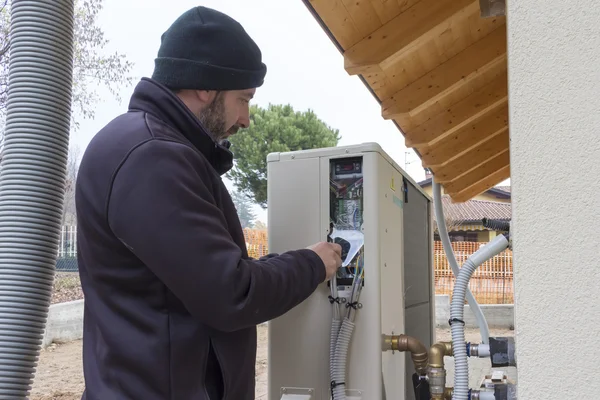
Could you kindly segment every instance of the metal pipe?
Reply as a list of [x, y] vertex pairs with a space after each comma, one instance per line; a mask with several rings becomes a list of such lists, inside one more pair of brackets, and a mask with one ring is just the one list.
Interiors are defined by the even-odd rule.
[[[491, 345], [487, 344], [467, 343], [467, 356], [470, 357], [486, 358], [490, 357], [490, 346]], [[490, 340], [492, 340], [491, 337]]]
[[444, 356], [451, 356], [453, 353], [452, 342], [438, 342], [431, 346], [429, 353], [429, 358], [428, 379], [430, 384], [431, 400], [442, 400], [447, 399], [448, 389], [445, 388], [446, 382], [446, 371], [444, 365]]
[[[439, 234], [447, 259], [455, 277], [458, 277], [460, 269], [454, 254], [446, 226], [444, 214], [440, 184], [435, 181], [435, 178], [432, 178], [434, 207], [435, 216]], [[481, 335], [481, 342], [486, 344], [489, 343], [489, 327], [486, 319], [480, 306], [469, 288], [466, 289], [466, 299], [476, 319]]]
[[411, 357], [417, 373], [422, 376], [427, 375], [428, 365], [428, 352], [426, 346], [422, 344], [419, 340], [413, 337], [405, 335], [384, 335], [383, 346], [383, 351], [396, 351], [405, 352], [407, 351], [411, 353]]
[[445, 386], [446, 382], [446, 372], [444, 368], [430, 367], [428, 373], [428, 379], [430, 386], [430, 390], [431, 400], [443, 400], [446, 396], [446, 390]]
[[444, 393], [444, 399], [447, 400], [452, 400], [454, 391], [452, 387], [447, 387], [449, 388], [445, 388]]
[[444, 356], [452, 356], [453, 350], [452, 342], [438, 342], [431, 347], [429, 351], [429, 366], [436, 368], [444, 368]]
[[61, 225], [70, 129], [73, 67], [74, 0], [12, 0], [11, 7], [9, 85], [3, 155], [0, 165], [0, 398], [25, 399], [29, 396], [45, 328], [52, 291]]

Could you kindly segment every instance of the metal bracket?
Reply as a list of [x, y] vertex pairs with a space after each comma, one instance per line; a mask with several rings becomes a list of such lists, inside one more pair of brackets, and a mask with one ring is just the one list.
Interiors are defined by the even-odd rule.
[[313, 400], [314, 389], [310, 388], [282, 387], [280, 391], [281, 393], [281, 400]]
[[351, 389], [347, 389], [346, 392], [346, 400], [361, 400], [363, 399], [361, 390]]

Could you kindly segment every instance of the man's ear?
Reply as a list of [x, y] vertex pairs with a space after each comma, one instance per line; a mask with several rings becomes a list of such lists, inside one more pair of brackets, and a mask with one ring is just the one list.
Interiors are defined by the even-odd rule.
[[206, 91], [208, 90], [196, 90], [195, 92], [198, 99], [203, 105], [207, 105], [212, 103], [216, 97], [217, 93], [217, 91], [212, 90]]

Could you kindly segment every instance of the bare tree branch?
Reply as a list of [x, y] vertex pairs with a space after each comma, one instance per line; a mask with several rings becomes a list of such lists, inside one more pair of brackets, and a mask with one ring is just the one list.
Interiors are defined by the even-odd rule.
[[[72, 126], [74, 131], [78, 130], [80, 118], [94, 118], [96, 105], [100, 98], [96, 91], [96, 87], [107, 89], [119, 101], [118, 91], [124, 86], [133, 83], [130, 74], [133, 64], [126, 59], [125, 55], [117, 53], [106, 53], [106, 47], [109, 41], [105, 39], [103, 30], [98, 26], [98, 16], [102, 9], [104, 0], [75, 0], [75, 23], [74, 32], [75, 36], [73, 82], [73, 101]], [[10, 0], [0, 0], [1, 5], [0, 12], [0, 123], [2, 122], [6, 109], [9, 68], [10, 58], [10, 14], [6, 8], [10, 6]]]
[[78, 173], [81, 150], [78, 145], [72, 145], [70, 148], [67, 163], [67, 171], [65, 184], [64, 205], [63, 203], [62, 225], [72, 225], [76, 224], [76, 213], [75, 194], [76, 182]]
[[[2, 49], [1, 47], [0, 50], [0, 62], [5, 54], [8, 53], [10, 47], [10, 43], [7, 41]], [[0, 11], [1, 13], [1, 9]]]

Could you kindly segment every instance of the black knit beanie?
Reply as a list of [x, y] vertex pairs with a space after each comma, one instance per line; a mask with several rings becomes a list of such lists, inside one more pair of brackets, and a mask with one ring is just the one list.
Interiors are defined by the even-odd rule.
[[262, 61], [261, 51], [239, 23], [229, 16], [212, 9], [200, 6], [189, 10], [180, 16], [161, 37], [161, 43], [152, 78], [172, 90], [184, 89], [197, 90], [241, 90], [260, 87], [263, 83], [266, 73], [266, 66]]

